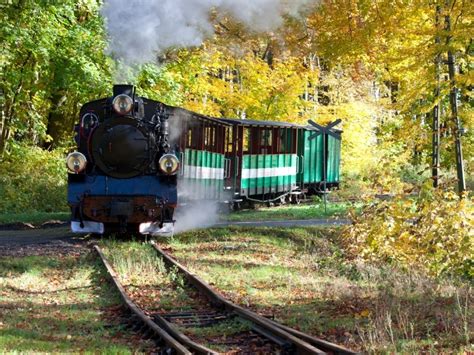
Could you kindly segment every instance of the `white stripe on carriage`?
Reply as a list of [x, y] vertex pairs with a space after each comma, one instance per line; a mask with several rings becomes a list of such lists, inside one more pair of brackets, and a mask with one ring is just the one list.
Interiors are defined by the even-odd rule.
[[242, 179], [256, 178], [265, 177], [272, 177], [281, 176], [296, 175], [297, 169], [295, 165], [291, 167], [276, 167], [270, 168], [248, 169], [242, 169]]
[[184, 178], [205, 179], [211, 179], [220, 180], [224, 179], [224, 170], [225, 169], [221, 168], [201, 167], [197, 166], [184, 165]]

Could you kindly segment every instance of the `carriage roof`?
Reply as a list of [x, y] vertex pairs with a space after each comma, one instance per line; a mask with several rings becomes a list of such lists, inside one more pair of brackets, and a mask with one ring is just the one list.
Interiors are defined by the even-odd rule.
[[263, 121], [248, 119], [236, 119], [226, 118], [222, 118], [219, 120], [235, 125], [240, 124], [238, 125], [248, 126], [271, 127], [294, 128], [302, 128], [302, 126], [300, 125], [295, 124], [286, 122], [274, 121]]
[[[317, 130], [313, 126], [309, 125], [301, 125], [292, 123], [276, 121], [264, 121], [248, 119], [239, 119], [221, 118], [220, 121], [227, 122], [234, 125], [251, 126], [256, 127], [269, 127], [292, 128], [299, 128], [309, 130]], [[336, 133], [342, 133], [342, 130], [335, 128], [330, 130]]]

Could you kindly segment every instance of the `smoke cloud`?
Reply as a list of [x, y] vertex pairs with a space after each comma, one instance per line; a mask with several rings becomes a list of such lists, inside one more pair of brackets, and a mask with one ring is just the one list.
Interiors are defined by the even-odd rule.
[[224, 14], [228, 14], [255, 31], [269, 31], [282, 24], [282, 15], [287, 14], [295, 15], [303, 4], [311, 0], [106, 0], [102, 12], [105, 17], [110, 38], [109, 50], [116, 58], [124, 60], [127, 64], [138, 64], [153, 61], [157, 54], [171, 47], [179, 47], [200, 46], [205, 39], [213, 34], [214, 29], [209, 17], [210, 12], [215, 9]]
[[175, 212], [175, 218], [176, 220], [174, 233], [178, 233], [194, 229], [210, 227], [219, 222], [219, 206], [217, 202], [201, 200], [200, 202], [195, 202], [194, 204], [180, 205]]

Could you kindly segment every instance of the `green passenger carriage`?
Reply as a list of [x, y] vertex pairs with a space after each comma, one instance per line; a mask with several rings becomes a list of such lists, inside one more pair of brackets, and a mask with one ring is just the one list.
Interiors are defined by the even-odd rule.
[[181, 201], [198, 200], [215, 200], [231, 203], [235, 207], [239, 208], [242, 202], [260, 202], [265, 203], [290, 201], [297, 204], [303, 194], [320, 194], [324, 192], [324, 185], [329, 189], [338, 187], [340, 174], [341, 130], [332, 130], [335, 135], [318, 136], [314, 140], [309, 137], [315, 132], [313, 127], [282, 122], [229, 119], [209, 119], [196, 120], [187, 125], [182, 138], [184, 148], [181, 154], [181, 167], [178, 179], [178, 190]]

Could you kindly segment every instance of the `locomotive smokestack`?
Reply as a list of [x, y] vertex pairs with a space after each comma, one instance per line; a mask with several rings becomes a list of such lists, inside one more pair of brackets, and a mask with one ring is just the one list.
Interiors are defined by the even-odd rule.
[[134, 98], [135, 91], [135, 87], [133, 85], [121, 84], [117, 84], [113, 86], [113, 96], [115, 97], [122, 94], [126, 95], [132, 98]]

